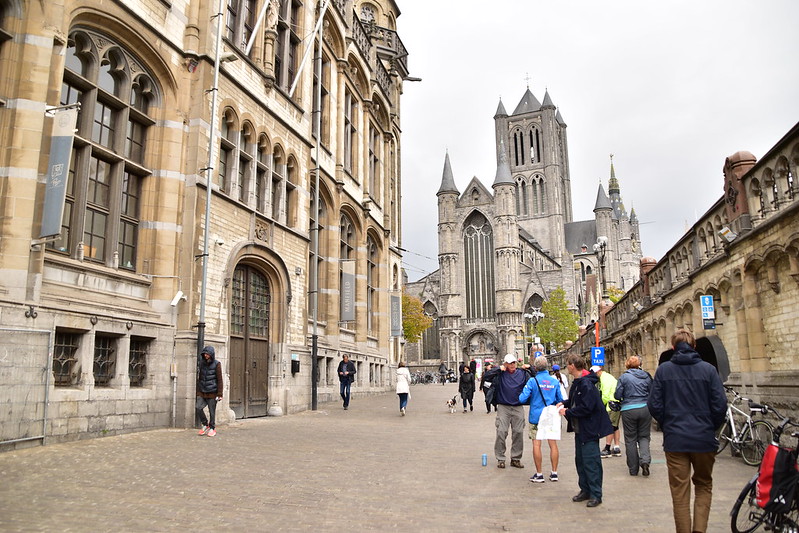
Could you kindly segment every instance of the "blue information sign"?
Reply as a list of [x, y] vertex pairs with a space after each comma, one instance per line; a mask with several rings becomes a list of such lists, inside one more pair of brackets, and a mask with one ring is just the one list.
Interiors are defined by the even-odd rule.
[[591, 347], [591, 360], [592, 366], [596, 365], [597, 366], [604, 366], [604, 358], [605, 352], [603, 347]]

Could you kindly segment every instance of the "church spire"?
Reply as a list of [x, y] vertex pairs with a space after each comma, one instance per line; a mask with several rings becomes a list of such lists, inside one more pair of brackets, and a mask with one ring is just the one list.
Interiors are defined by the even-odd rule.
[[552, 100], [548, 92], [546, 89], [544, 99], [542, 105], [542, 109], [555, 109], [556, 107], [552, 101]]
[[619, 183], [615, 175], [615, 170], [613, 160], [614, 155], [610, 153], [610, 173], [609, 188], [608, 192], [612, 195], [615, 193], [620, 193]]
[[495, 114], [493, 118], [507, 117], [508, 116], [503, 104], [501, 97]]
[[610, 158], [611, 164], [609, 186], [608, 190], [610, 203], [613, 209], [613, 218], [617, 220], [627, 217], [627, 213], [622, 201], [619, 182], [615, 175], [615, 169], [613, 163], [614, 154], [610, 154]]
[[448, 151], [445, 156], [444, 168], [443, 169], [441, 185], [437, 195], [448, 193], [454, 193], [459, 194], [459, 192], [455, 185], [453, 174], [451, 167]]

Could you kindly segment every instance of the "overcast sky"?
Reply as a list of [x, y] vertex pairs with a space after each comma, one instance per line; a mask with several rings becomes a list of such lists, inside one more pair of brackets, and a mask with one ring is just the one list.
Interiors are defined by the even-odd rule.
[[739, 150], [748, 150], [760, 159], [799, 119], [799, 0], [685, 0], [654, 3], [640, 0], [407, 0], [398, 2], [403, 13], [397, 22], [400, 36], [408, 50], [411, 75], [424, 80], [405, 83], [402, 99], [402, 192], [404, 264], [411, 282], [437, 269], [437, 197], [445, 154], [449, 150], [456, 185], [461, 193], [474, 175], [490, 188], [496, 171], [493, 119], [500, 97], [510, 114], [528, 87], [541, 102], [547, 89], [567, 125], [574, 220], [590, 220], [600, 178], [607, 191], [611, 152], [626, 208], [634, 207], [641, 224], [643, 254], [659, 259], [722, 194], [724, 159]]

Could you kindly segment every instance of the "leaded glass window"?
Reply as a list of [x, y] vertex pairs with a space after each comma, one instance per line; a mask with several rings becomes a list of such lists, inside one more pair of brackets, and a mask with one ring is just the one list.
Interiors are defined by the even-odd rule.
[[486, 218], [478, 212], [474, 212], [465, 222], [463, 234], [464, 243], [466, 308], [466, 316], [470, 319], [478, 318], [493, 319], [495, 315], [495, 295], [493, 234], [491, 226]]

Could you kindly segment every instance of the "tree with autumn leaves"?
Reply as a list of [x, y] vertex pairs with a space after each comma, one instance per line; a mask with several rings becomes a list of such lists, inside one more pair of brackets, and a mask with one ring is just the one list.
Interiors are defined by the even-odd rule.
[[423, 332], [431, 326], [433, 322], [433, 318], [425, 314], [422, 302], [417, 298], [408, 294], [403, 291], [402, 296], [402, 315], [403, 335], [408, 343], [412, 343], [416, 342], [420, 339]]
[[569, 309], [564, 290], [559, 287], [549, 294], [549, 298], [542, 303], [542, 311], [544, 316], [538, 323], [536, 329], [539, 336], [544, 344], [554, 343], [556, 349], [561, 349], [567, 341], [575, 341], [579, 335], [578, 316]]

